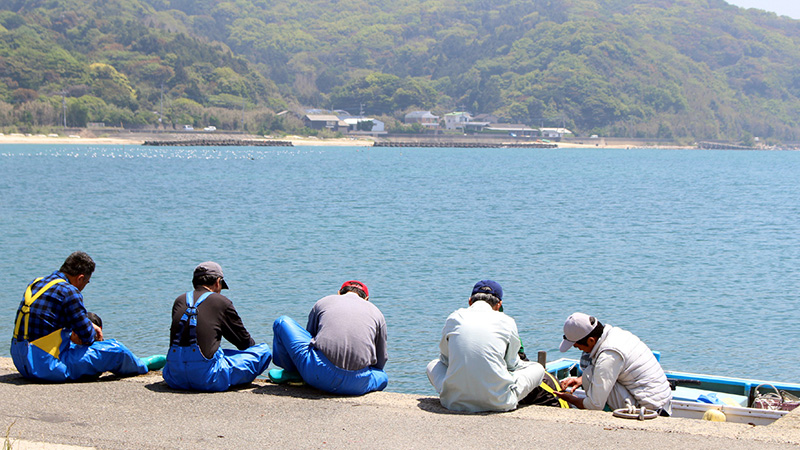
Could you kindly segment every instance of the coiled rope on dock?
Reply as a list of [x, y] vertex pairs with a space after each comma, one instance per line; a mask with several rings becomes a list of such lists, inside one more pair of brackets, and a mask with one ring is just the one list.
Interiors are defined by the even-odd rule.
[[626, 419], [635, 419], [640, 421], [654, 419], [658, 417], [658, 412], [642, 407], [638, 408], [632, 404], [629, 399], [626, 399], [626, 407], [618, 409], [613, 411], [613, 416]]

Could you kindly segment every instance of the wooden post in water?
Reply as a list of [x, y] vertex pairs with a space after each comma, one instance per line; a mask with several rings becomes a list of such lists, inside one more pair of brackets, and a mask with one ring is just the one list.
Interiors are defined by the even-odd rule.
[[537, 359], [538, 363], [545, 367], [546, 367], [547, 359], [547, 352], [545, 351], [540, 351], [539, 350]]

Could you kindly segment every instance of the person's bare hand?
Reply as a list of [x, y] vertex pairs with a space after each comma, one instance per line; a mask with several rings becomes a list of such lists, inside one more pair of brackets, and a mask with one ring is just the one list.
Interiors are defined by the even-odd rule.
[[582, 377], [569, 377], [560, 381], [561, 388], [566, 391], [571, 393], [575, 391], [579, 387], [582, 385]]

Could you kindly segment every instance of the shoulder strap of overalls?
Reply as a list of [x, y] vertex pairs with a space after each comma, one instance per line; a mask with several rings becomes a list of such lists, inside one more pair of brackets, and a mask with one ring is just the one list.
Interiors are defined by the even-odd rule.
[[203, 294], [195, 301], [193, 300], [194, 294], [193, 290], [186, 293], [186, 301], [187, 307], [180, 320], [180, 329], [173, 339], [172, 345], [180, 345], [180, 340], [188, 321], [189, 331], [189, 346], [197, 343], [196, 329], [197, 321], [197, 308], [202, 302], [212, 294], [212, 292], [207, 292]]
[[24, 304], [20, 307], [15, 325], [14, 338], [19, 339], [20, 328], [24, 317], [24, 327], [23, 340], [27, 341], [28, 337], [29, 314], [31, 305], [48, 290], [58, 283], [66, 282], [66, 280], [60, 278], [50, 281], [34, 294], [32, 296], [32, 286], [44, 278], [43, 276], [35, 280], [27, 288], [24, 295]]

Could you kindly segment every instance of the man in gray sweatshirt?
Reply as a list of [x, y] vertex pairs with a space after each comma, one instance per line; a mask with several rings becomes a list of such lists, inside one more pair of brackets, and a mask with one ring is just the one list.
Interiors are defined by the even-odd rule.
[[388, 358], [386, 322], [384, 316], [376, 306], [369, 301], [369, 291], [363, 283], [352, 280], [344, 283], [337, 294], [324, 297], [312, 307], [305, 330], [293, 319], [286, 316], [279, 317], [273, 324], [273, 362], [284, 370], [270, 370], [270, 379], [276, 382], [291, 381], [299, 376], [307, 383], [321, 390], [346, 395], [362, 395], [368, 392], [385, 389], [388, 379], [383, 369]]

